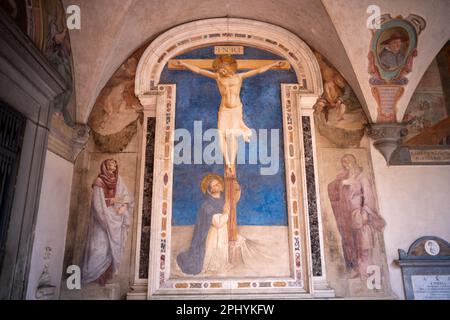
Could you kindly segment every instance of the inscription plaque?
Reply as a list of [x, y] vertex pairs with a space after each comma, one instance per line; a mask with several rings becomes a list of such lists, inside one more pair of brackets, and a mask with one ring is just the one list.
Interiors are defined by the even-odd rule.
[[433, 162], [449, 162], [450, 160], [450, 149], [446, 149], [448, 150], [410, 150], [411, 160], [413, 163], [417, 163], [426, 162], [424, 163]]
[[215, 55], [243, 55], [244, 53], [244, 47], [242, 46], [216, 46], [215, 45], [214, 50]]
[[411, 245], [407, 252], [403, 250], [399, 249], [399, 259], [395, 262], [401, 267], [406, 300], [450, 300], [450, 246], [448, 242], [438, 237], [427, 236], [418, 239]]
[[450, 275], [411, 275], [414, 298], [417, 300], [450, 300]]

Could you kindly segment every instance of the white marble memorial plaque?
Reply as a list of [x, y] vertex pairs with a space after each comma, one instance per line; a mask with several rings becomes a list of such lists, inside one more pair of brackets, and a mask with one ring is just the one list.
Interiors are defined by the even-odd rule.
[[419, 300], [450, 300], [450, 275], [413, 275], [411, 277], [414, 296], [414, 299]]

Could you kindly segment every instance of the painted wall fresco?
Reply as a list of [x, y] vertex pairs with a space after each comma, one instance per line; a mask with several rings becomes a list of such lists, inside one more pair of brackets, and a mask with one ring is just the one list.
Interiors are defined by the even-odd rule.
[[89, 117], [88, 124], [92, 130], [95, 144], [99, 151], [106, 152], [120, 152], [124, 150], [136, 133], [138, 121], [142, 121], [141, 115], [142, 107], [139, 101], [134, 94], [134, 81], [138, 61], [144, 50], [137, 50], [131, 57], [124, 62], [114, 74], [100, 93]]
[[[55, 111], [63, 116], [65, 123], [70, 126], [74, 125], [76, 120], [75, 99], [74, 91], [73, 68], [72, 55], [69, 36], [69, 32], [66, 25], [66, 17], [64, 9], [61, 2], [56, 0], [47, 0], [42, 2], [43, 10], [42, 16], [43, 22], [43, 46], [42, 50], [50, 62], [64, 79], [69, 90], [57, 98], [54, 103]], [[35, 27], [35, 33], [37, 32]]]
[[375, 193], [371, 182], [358, 162], [354, 154], [348, 153], [343, 156], [340, 160], [342, 165], [342, 171], [337, 174], [335, 179], [328, 184], [328, 194], [341, 239], [345, 262], [346, 270], [350, 278], [360, 277], [367, 278], [367, 267], [374, 264], [373, 257], [373, 251], [375, 247], [375, 238], [377, 233], [382, 232], [385, 226], [385, 220], [379, 215], [375, 199]]
[[368, 150], [364, 148], [341, 149], [331, 148], [319, 148], [318, 153], [322, 216], [325, 246], [325, 256], [327, 271], [327, 279], [335, 291], [337, 296], [355, 297], [360, 296], [371, 297], [390, 296], [390, 291], [389, 277], [384, 246], [383, 231], [386, 225], [382, 214], [378, 208], [376, 190], [373, 177]]
[[[67, 290], [65, 284], [66, 274], [62, 275], [61, 299], [123, 299], [129, 290], [130, 278], [134, 271], [132, 253], [137, 211], [135, 207], [138, 159], [140, 154], [138, 132], [142, 131], [141, 116], [141, 105], [134, 95], [132, 89], [138, 60], [143, 50], [137, 50], [117, 70], [103, 89], [98, 97], [88, 122], [92, 130], [86, 147], [77, 158], [75, 164], [71, 205], [64, 262], [65, 269], [71, 264], [80, 266], [83, 276], [82, 290]], [[115, 188], [109, 188], [106, 182], [102, 184], [104, 175], [111, 181], [110, 174], [101, 173], [101, 169], [108, 159], [114, 160], [118, 169], [115, 196], [106, 196]], [[142, 222], [144, 232], [143, 239], [149, 239], [150, 212], [147, 210]], [[154, 122], [153, 129], [149, 131], [149, 140], [153, 147], [154, 131]], [[149, 149], [149, 162], [153, 161], [153, 151]], [[152, 172], [146, 176], [146, 181], [152, 181]], [[142, 276], [147, 277], [147, 270], [143, 270]], [[105, 238], [105, 229], [111, 237]], [[94, 219], [97, 215], [106, 219]], [[151, 208], [151, 197], [146, 197], [149, 202]], [[148, 259], [148, 251], [143, 257]], [[148, 243], [142, 250], [148, 249]]]
[[[259, 162], [255, 165], [238, 164], [235, 170], [238, 183], [233, 189], [237, 202], [237, 234], [246, 241], [242, 250], [246, 262], [235, 265], [229, 263], [229, 249], [226, 244], [228, 222], [224, 208], [224, 164], [174, 164], [172, 233], [171, 240], [171, 278], [180, 279], [285, 276], [290, 275], [286, 202], [283, 132], [280, 95], [280, 83], [296, 83], [296, 78], [292, 70], [270, 70], [246, 80], [242, 83], [243, 123], [253, 129], [279, 129], [278, 170], [275, 175], [260, 175], [260, 169], [269, 165]], [[367, 139], [361, 135], [353, 146], [346, 141], [340, 143], [319, 131], [318, 120], [330, 128], [340, 127], [343, 131], [360, 130], [365, 122], [365, 117], [358, 102], [336, 70], [323, 58], [320, 63], [322, 72], [330, 72], [331, 76], [327, 78], [327, 90], [321, 98], [326, 107], [315, 111], [315, 134], [320, 202], [321, 226], [324, 238], [324, 253], [329, 284], [341, 297], [370, 296], [387, 296], [389, 290], [382, 231], [383, 213], [378, 211], [376, 201], [376, 190], [370, 165]], [[120, 149], [114, 149], [115, 142], [103, 143], [92, 135], [86, 149], [80, 155], [75, 165], [74, 186], [66, 248], [65, 266], [72, 264], [82, 265], [87, 255], [88, 237], [92, 223], [91, 218], [93, 191], [92, 184], [98, 178], [100, 165], [107, 159], [116, 159], [120, 174], [131, 198], [135, 198], [137, 184], [138, 134], [141, 124], [139, 120], [140, 105], [134, 98], [127, 96], [141, 51], [136, 51], [117, 71], [105, 87], [96, 102], [89, 123], [100, 136], [111, 137], [118, 135], [124, 138]], [[161, 77], [161, 83], [177, 83], [176, 128], [184, 128], [194, 136], [195, 121], [201, 121], [202, 132], [217, 127], [218, 113], [221, 97], [216, 81], [187, 70], [170, 69], [166, 67]], [[132, 239], [136, 236], [129, 234], [123, 241], [121, 257], [116, 275], [107, 277], [84, 285], [82, 291], [70, 292], [63, 287], [61, 297], [84, 299], [100, 298], [109, 299], [121, 299], [128, 291], [134, 268], [134, 260]], [[351, 211], [339, 209], [351, 199], [347, 196], [336, 202], [339, 194], [345, 194], [343, 180], [349, 180], [349, 187], [364, 182], [375, 200], [372, 204]], [[367, 289], [367, 274], [364, 270], [368, 264], [380, 267], [381, 288], [374, 290]], [[203, 48], [181, 55], [175, 59], [215, 59], [213, 48]], [[278, 56], [252, 48], [245, 48], [245, 55], [236, 59], [257, 59], [280, 60]], [[361, 177], [347, 176], [342, 160], [347, 153], [355, 157], [354, 167]], [[145, 279], [148, 275], [148, 254], [140, 254], [139, 277]], [[195, 147], [204, 150], [212, 140], [198, 142], [191, 150], [190, 159], [194, 161]], [[143, 213], [143, 229], [150, 230], [150, 206]], [[337, 115], [338, 108], [331, 106], [343, 101], [346, 106], [341, 120]], [[244, 148], [247, 159], [254, 146], [241, 140], [239, 146]], [[129, 220], [126, 225], [135, 226], [136, 209], [128, 212]], [[347, 248], [348, 235], [361, 239]], [[193, 237], [195, 224], [200, 231], [197, 237], [205, 240], [200, 242]], [[127, 127], [134, 122], [136, 127], [128, 137]], [[267, 155], [274, 153], [268, 131], [269, 146]], [[145, 175], [147, 190], [153, 177]], [[151, 129], [149, 142], [153, 142], [155, 129]], [[191, 263], [185, 256], [195, 257], [198, 262]], [[366, 222], [376, 219], [380, 222], [376, 226]], [[336, 185], [335, 192], [329, 192], [329, 185]], [[354, 226], [367, 231], [354, 231]], [[141, 250], [148, 250], [148, 245], [142, 245]], [[141, 240], [149, 239], [146, 232]]]
[[397, 102], [404, 93], [404, 86], [408, 84], [408, 80], [407, 75], [413, 71], [413, 61], [418, 53], [418, 40], [420, 33], [426, 28], [426, 21], [421, 17], [414, 14], [410, 14], [405, 18], [398, 16], [394, 18], [389, 14], [383, 14], [381, 17], [377, 18], [380, 28], [376, 29], [371, 29], [372, 36], [369, 54], [368, 53], [369, 66], [368, 71], [371, 76], [369, 82], [372, 88], [372, 93], [378, 104], [378, 111], [377, 122], [396, 122], [396, 106]]
[[436, 59], [434, 60], [420, 81], [411, 99], [403, 121], [407, 123], [408, 135], [403, 139], [407, 144], [410, 139], [448, 117], [445, 100], [444, 93], [439, 70]]
[[69, 34], [66, 24], [66, 16], [64, 8], [60, 0], [1, 0], [0, 6], [16, 23], [23, 32], [32, 40], [39, 50], [41, 50], [50, 63], [62, 77], [66, 83], [68, 90], [63, 94], [56, 98], [54, 104], [54, 110], [58, 116], [62, 117], [66, 125], [73, 126], [76, 120], [76, 111], [74, 90], [73, 69], [72, 55]]
[[410, 101], [403, 120], [407, 125], [408, 133], [404, 140], [404, 145], [415, 146], [446, 146], [450, 145], [450, 96], [448, 86], [450, 79], [450, 45], [447, 43], [432, 62], [419, 83]]
[[438, 64], [443, 90], [444, 95], [446, 103], [446, 109], [448, 114], [450, 114], [450, 39], [444, 46], [438, 54], [436, 58]]
[[[385, 297], [390, 295], [390, 286], [384, 246], [383, 233], [385, 223], [382, 212], [378, 209], [376, 189], [370, 162], [370, 145], [364, 129], [367, 119], [357, 98], [342, 76], [326, 59], [316, 52], [324, 84], [324, 93], [314, 107], [315, 140], [317, 151], [318, 180], [320, 193], [321, 230], [323, 235], [326, 276], [329, 284], [338, 297]], [[375, 274], [379, 275], [380, 284], [377, 288], [368, 286], [368, 279]]]
[[[61, 291], [61, 299], [123, 299], [128, 291], [130, 275], [134, 273], [131, 264], [132, 242], [136, 211], [134, 207], [136, 190], [136, 169], [138, 156], [137, 139], [133, 140], [122, 153], [103, 153], [98, 151], [92, 138], [90, 138], [87, 148], [81, 152], [75, 164], [70, 212], [66, 242]], [[68, 290], [65, 284], [68, 275], [64, 272], [69, 265], [79, 265], [82, 272], [82, 290]], [[109, 158], [116, 162], [119, 175], [102, 172], [102, 167]], [[107, 183], [101, 184], [105, 175]], [[112, 186], [116, 179], [116, 187]], [[115, 197], [111, 195], [115, 189]], [[101, 216], [105, 219], [96, 219]]]
[[[269, 143], [268, 154], [276, 153], [279, 163], [275, 175], [261, 175], [260, 169], [268, 165], [261, 162], [254, 164], [237, 164], [234, 170], [239, 182], [236, 186], [239, 199], [236, 210], [238, 234], [238, 241], [242, 241], [242, 252], [246, 256], [245, 263], [240, 265], [205, 268], [209, 261], [219, 262], [221, 258], [211, 259], [207, 245], [209, 240], [204, 241], [206, 236], [220, 238], [227, 225], [225, 218], [214, 214], [224, 212], [224, 179], [217, 178], [207, 183], [211, 174], [215, 174], [219, 177], [224, 177], [224, 164], [191, 164], [195, 150], [188, 156], [189, 164], [174, 164], [172, 227], [172, 277], [205, 276], [217, 275], [217, 270], [223, 276], [280, 276], [289, 274], [287, 239], [287, 218], [281, 108], [280, 83], [296, 83], [295, 74], [289, 70], [266, 70], [266, 72], [244, 80], [240, 94], [243, 106], [243, 121], [246, 126], [255, 130], [251, 139], [261, 139], [261, 135], [256, 136], [260, 129], [269, 129], [269, 135], [263, 139], [273, 139]], [[201, 133], [218, 126], [218, 108], [221, 103], [221, 96], [215, 80], [184, 70], [171, 70], [166, 67], [161, 77], [161, 83], [177, 83], [177, 100], [175, 125], [177, 129], [186, 129], [194, 138], [197, 130]], [[283, 60], [278, 56], [252, 48], [246, 47], [244, 55], [236, 56], [237, 59], [274, 60]], [[177, 59], [214, 59], [214, 47], [209, 47], [195, 50], [175, 58]], [[241, 136], [238, 148], [244, 148], [248, 159], [251, 148], [257, 147], [251, 143], [244, 145]], [[200, 141], [196, 147], [203, 151], [210, 141]], [[216, 254], [227, 245], [221, 246], [218, 241]], [[270, 264], [264, 261], [264, 256], [269, 257]], [[213, 229], [210, 228], [209, 220], [213, 220]], [[211, 230], [216, 230], [216, 234], [211, 236]], [[270, 129], [277, 129], [278, 133], [271, 132]], [[199, 187], [206, 183], [204, 191]], [[212, 194], [211, 188], [219, 189]], [[280, 144], [274, 149], [275, 143]]]
[[324, 92], [321, 98], [319, 98], [314, 107], [314, 120], [320, 133], [336, 146], [341, 147], [359, 146], [361, 140], [364, 134], [364, 124], [368, 122], [360, 103], [352, 89], [341, 74], [319, 53], [315, 51], [315, 55], [318, 61], [322, 76], [323, 82]]
[[119, 169], [118, 162], [113, 159], [106, 159], [101, 163], [100, 172], [92, 184], [91, 219], [89, 223], [87, 239], [83, 258], [82, 283], [86, 283], [97, 282], [103, 286], [118, 273], [122, 259], [124, 249], [130, 226], [130, 216], [133, 211], [133, 206], [134, 202], [122, 178], [119, 174]]

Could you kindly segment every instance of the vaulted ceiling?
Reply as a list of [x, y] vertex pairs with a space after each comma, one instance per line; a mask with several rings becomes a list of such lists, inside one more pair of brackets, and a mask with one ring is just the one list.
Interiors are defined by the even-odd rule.
[[[186, 1], [172, 0], [63, 0], [65, 7], [76, 3], [81, 9], [81, 30], [70, 30], [75, 73], [77, 112], [77, 122], [86, 123], [91, 110], [100, 91], [118, 67], [138, 48], [165, 31], [183, 23], [208, 18], [227, 17], [251, 19], [269, 23], [285, 28], [298, 36], [312, 48], [320, 52], [342, 73], [354, 90], [368, 114], [373, 114], [374, 108], [366, 83], [368, 78], [366, 70], [367, 51], [370, 34], [366, 27], [367, 7], [370, 1], [346, 0], [337, 1], [323, 0], [192, 0]], [[450, 2], [445, 0], [434, 0], [438, 18], [435, 22], [447, 26], [441, 28], [441, 35], [436, 27], [430, 35], [438, 38], [433, 45], [431, 56], [420, 63], [428, 66], [441, 46], [449, 39], [450, 33], [448, 21], [442, 19], [442, 15], [448, 18], [450, 10], [446, 11]], [[408, 15], [411, 10], [411, 1], [399, 0], [393, 5], [386, 1], [374, 1], [383, 3], [382, 12], [388, 11], [389, 7], [395, 7], [395, 13]], [[420, 8], [430, 1], [415, 1]], [[427, 67], [423, 67], [422, 74], [418, 74], [419, 80]], [[399, 12], [402, 2], [404, 8]], [[428, 8], [427, 15], [433, 9]]]
[[359, 88], [363, 93], [365, 102], [369, 110], [371, 119], [376, 119], [377, 109], [377, 104], [369, 86], [368, 62], [367, 55], [370, 47], [371, 33], [367, 28], [367, 20], [370, 15], [366, 10], [372, 5], [376, 4], [381, 10], [381, 14], [389, 13], [393, 18], [401, 15], [405, 19], [411, 14], [419, 15], [426, 20], [426, 26], [419, 36], [417, 49], [418, 55], [413, 61], [412, 71], [408, 76], [409, 82], [404, 93], [397, 103], [397, 121], [401, 122], [417, 85], [435, 57], [450, 38], [450, 0], [444, 0], [375, 0], [322, 0], [324, 4], [348, 56], [359, 83]]

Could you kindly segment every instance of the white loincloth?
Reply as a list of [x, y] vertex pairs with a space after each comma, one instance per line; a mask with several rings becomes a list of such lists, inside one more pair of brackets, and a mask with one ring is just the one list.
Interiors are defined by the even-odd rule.
[[251, 130], [247, 127], [243, 121], [243, 110], [242, 106], [233, 108], [220, 107], [218, 114], [218, 125], [219, 133], [226, 135], [232, 135], [236, 137], [242, 136], [251, 136]]

